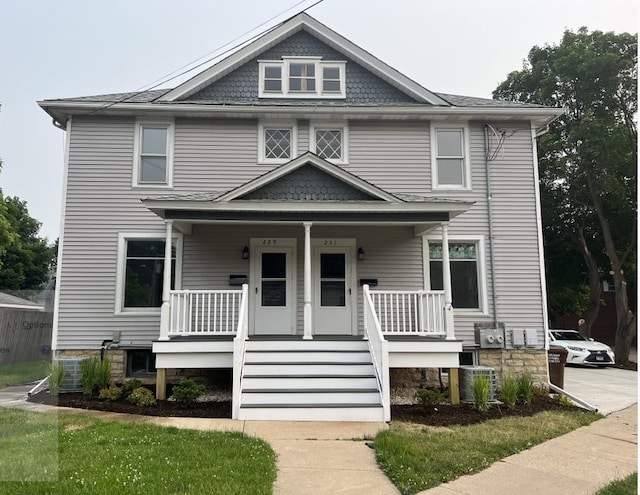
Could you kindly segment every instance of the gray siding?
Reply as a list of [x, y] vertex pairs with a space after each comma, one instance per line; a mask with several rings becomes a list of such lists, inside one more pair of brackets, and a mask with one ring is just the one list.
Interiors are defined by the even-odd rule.
[[[229, 190], [271, 170], [274, 166], [257, 164], [257, 120], [177, 119], [175, 124], [174, 189], [143, 189], [131, 187], [134, 120], [92, 117], [74, 119], [71, 131], [63, 259], [59, 283], [60, 301], [58, 349], [97, 348], [117, 330], [122, 332], [122, 344], [147, 345], [159, 335], [159, 315], [114, 315], [118, 232], [154, 232], [164, 237], [163, 222], [144, 208], [139, 199], [156, 195]], [[451, 222], [450, 235], [464, 237], [485, 236], [488, 313], [456, 315], [456, 333], [469, 345], [474, 343], [473, 323], [492, 321], [491, 275], [488, 254], [490, 243], [487, 216], [483, 129], [480, 123], [471, 123], [472, 190], [454, 192], [432, 191], [429, 123], [405, 121], [351, 121], [349, 129], [349, 164], [343, 168], [388, 191], [475, 201], [471, 209]], [[490, 164], [493, 189], [498, 319], [509, 328], [543, 328], [531, 138], [527, 123], [509, 125], [493, 124], [503, 129], [516, 132], [506, 140], [503, 154]], [[229, 273], [249, 273], [249, 263], [240, 259], [240, 251], [251, 237], [296, 237], [298, 241], [299, 304], [302, 300], [302, 227], [238, 226], [231, 228], [195, 225], [191, 236], [184, 236], [183, 287], [196, 289], [227, 288]], [[370, 227], [352, 228], [313, 226], [312, 237], [354, 238], [367, 252], [367, 260], [358, 263], [358, 278], [378, 278], [380, 289], [419, 289], [423, 284], [421, 239], [414, 236], [411, 228]], [[308, 121], [300, 121], [298, 139], [300, 154], [308, 148]]]
[[[318, 56], [328, 61], [346, 61], [346, 99], [337, 101], [348, 104], [378, 104], [417, 103], [410, 97], [368, 71], [361, 66], [315, 38], [307, 32], [300, 31], [235, 70], [209, 86], [188, 97], [186, 101], [226, 102], [233, 103], [264, 103], [272, 100], [258, 98], [259, 74], [258, 60], [281, 60], [283, 56]], [[314, 105], [324, 100], [290, 100], [278, 99], [279, 104], [289, 102]]]
[[157, 193], [164, 194], [166, 190], [146, 190], [132, 189], [133, 119], [94, 118], [88, 119], [75, 118], [71, 128], [64, 232], [64, 240], [61, 276], [58, 285], [60, 302], [57, 349], [98, 349], [103, 340], [111, 339], [114, 331], [122, 329], [122, 343], [140, 344], [151, 341], [151, 336], [158, 333], [159, 316], [124, 315], [114, 316], [115, 302], [118, 232], [158, 232], [162, 238], [164, 229], [162, 221], [142, 206], [139, 198]]

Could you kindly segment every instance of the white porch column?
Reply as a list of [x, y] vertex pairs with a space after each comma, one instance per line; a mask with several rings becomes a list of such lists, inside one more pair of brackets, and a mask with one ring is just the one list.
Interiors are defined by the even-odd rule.
[[172, 261], [172, 226], [173, 222], [167, 219], [166, 223], [164, 267], [163, 276], [163, 286], [161, 311], [160, 330], [160, 335], [159, 340], [169, 340], [170, 314], [170, 300]]
[[454, 328], [454, 323], [452, 301], [451, 274], [450, 267], [449, 251], [448, 232], [448, 222], [441, 222], [442, 242], [442, 252], [443, 274], [443, 284], [445, 301], [444, 304], [444, 319], [446, 335], [446, 340], [451, 340], [455, 339]]
[[312, 224], [311, 222], [304, 222], [304, 256], [304, 320], [303, 339], [308, 340], [313, 339], [312, 316], [312, 304], [311, 263], [311, 242], [310, 231]]

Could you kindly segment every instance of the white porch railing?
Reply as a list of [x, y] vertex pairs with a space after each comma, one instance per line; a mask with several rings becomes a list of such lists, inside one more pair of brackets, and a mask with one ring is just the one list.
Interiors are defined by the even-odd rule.
[[232, 419], [238, 419], [239, 415], [242, 384], [243, 369], [245, 362], [245, 358], [246, 342], [248, 338], [249, 304], [248, 306], [248, 285], [243, 283], [237, 330], [233, 345], [233, 371], [232, 404]]
[[381, 392], [382, 398], [384, 421], [391, 421], [390, 402], [389, 358], [388, 344], [383, 335], [370, 290], [368, 285], [363, 285], [364, 337], [367, 340], [375, 371]]
[[373, 307], [379, 319], [381, 330], [384, 335], [410, 335], [433, 336], [447, 336], [445, 317], [445, 291], [370, 291]]
[[243, 299], [243, 290], [175, 290], [170, 292], [170, 316], [169, 335], [235, 335], [239, 326], [241, 303]]

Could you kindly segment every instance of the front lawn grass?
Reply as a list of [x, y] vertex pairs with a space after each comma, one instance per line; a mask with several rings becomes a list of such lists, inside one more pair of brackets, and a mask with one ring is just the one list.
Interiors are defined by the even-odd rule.
[[276, 475], [275, 454], [265, 441], [235, 432], [207, 432], [161, 427], [138, 422], [127, 423], [101, 420], [81, 415], [70, 414], [54, 415], [7, 409], [0, 410], [0, 494], [51, 494], [62, 495], [84, 493], [111, 495], [116, 494], [156, 495], [171, 494], [205, 494], [236, 495], [270, 494]]
[[598, 414], [579, 411], [546, 411], [530, 417], [509, 417], [467, 426], [455, 426], [451, 428], [431, 428], [403, 423], [393, 423], [390, 429], [379, 433], [375, 439], [376, 460], [381, 468], [403, 495], [410, 495], [455, 479], [463, 475], [474, 473], [486, 468], [498, 460], [590, 423], [602, 417]]
[[637, 472], [636, 472], [623, 479], [617, 480], [604, 487], [597, 492], [596, 495], [638, 495], [638, 485]]
[[18, 385], [27, 383], [44, 378], [48, 373], [47, 369], [48, 363], [47, 361], [35, 361], [31, 362], [11, 363], [0, 365], [0, 389], [13, 385]]

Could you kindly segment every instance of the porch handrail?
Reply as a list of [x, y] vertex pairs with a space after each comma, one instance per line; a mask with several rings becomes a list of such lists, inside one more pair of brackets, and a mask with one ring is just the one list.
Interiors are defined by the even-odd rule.
[[445, 291], [429, 291], [421, 290], [409, 291], [377, 290], [370, 292], [373, 304], [379, 319], [382, 333], [388, 335], [447, 336], [445, 310]]
[[246, 342], [248, 338], [249, 304], [248, 306], [248, 285], [243, 283], [242, 288], [237, 331], [233, 343], [233, 374], [232, 397], [232, 419], [237, 419], [239, 416], [241, 392], [243, 371], [245, 360]]
[[242, 290], [171, 290], [170, 295], [170, 316], [169, 335], [235, 335], [238, 327], [242, 294]]
[[384, 337], [368, 285], [363, 285], [364, 331], [364, 338], [367, 340], [375, 371], [382, 397], [384, 421], [391, 421], [390, 404], [389, 362], [389, 356], [388, 343]]

